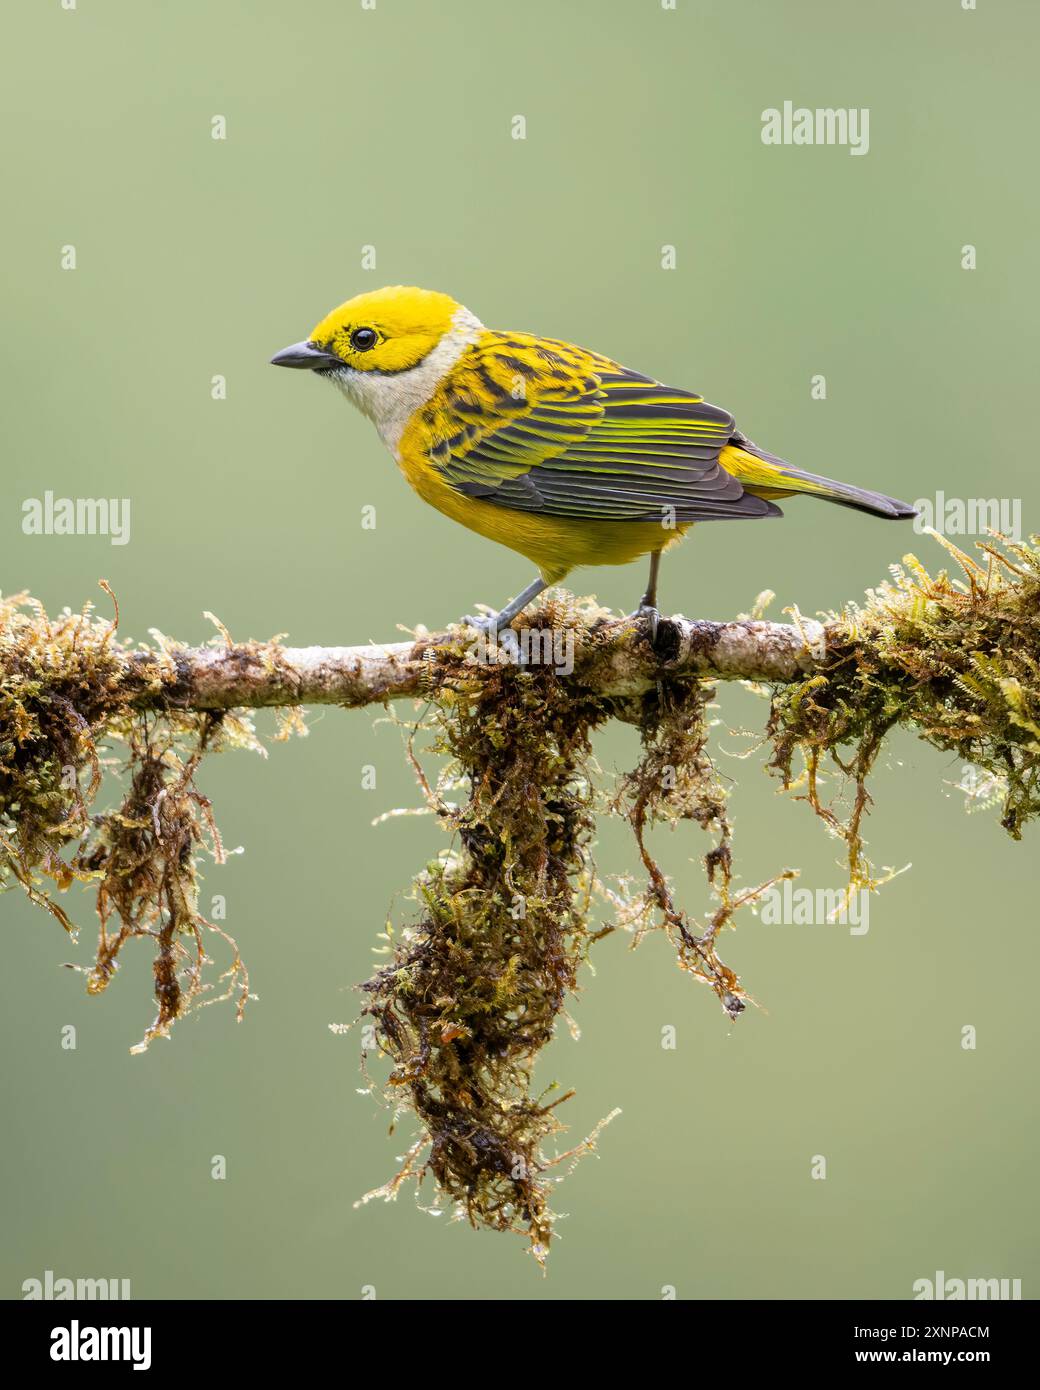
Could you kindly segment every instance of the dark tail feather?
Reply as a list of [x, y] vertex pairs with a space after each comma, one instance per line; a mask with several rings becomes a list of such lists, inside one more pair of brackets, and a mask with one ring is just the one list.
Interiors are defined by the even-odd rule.
[[809, 496], [818, 496], [830, 502], [886, 519], [910, 519], [918, 515], [917, 508], [896, 498], [791, 468], [788, 474], [804, 484], [794, 490]]
[[769, 465], [760, 479], [741, 479], [749, 490], [774, 495], [799, 494], [820, 497], [828, 501], [887, 519], [910, 519], [918, 514], [916, 508], [898, 499], [798, 469], [781, 459], [762, 450], [748, 440], [733, 441], [740, 449]]

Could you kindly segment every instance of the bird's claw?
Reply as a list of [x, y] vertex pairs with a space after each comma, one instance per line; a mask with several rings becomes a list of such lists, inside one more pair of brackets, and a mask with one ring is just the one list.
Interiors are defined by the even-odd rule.
[[460, 622], [489, 637], [495, 638], [502, 629], [499, 623], [499, 616], [496, 612], [488, 615], [465, 615], [461, 618]]
[[485, 644], [489, 646], [492, 659], [499, 663], [504, 660], [520, 667], [526, 667], [532, 664], [531, 656], [522, 646], [508, 619], [504, 623], [500, 614], [493, 614], [479, 616], [465, 615], [460, 622], [471, 627], [481, 634]]
[[641, 603], [636, 611], [627, 615], [628, 619], [639, 621], [646, 621], [648, 625], [650, 643], [652, 647], [656, 642], [659, 624], [661, 620], [661, 615], [658, 609], [654, 606]]

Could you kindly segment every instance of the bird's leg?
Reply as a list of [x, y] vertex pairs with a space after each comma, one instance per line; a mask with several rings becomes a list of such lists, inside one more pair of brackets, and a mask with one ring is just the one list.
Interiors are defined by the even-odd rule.
[[657, 608], [657, 591], [661, 553], [659, 549], [651, 553], [649, 575], [646, 590], [636, 611], [628, 616], [634, 618], [647, 618], [649, 622], [650, 640], [652, 645], [656, 639], [660, 614]]
[[496, 614], [477, 617], [467, 615], [461, 620], [470, 626], [491, 635], [495, 635], [509, 626], [513, 618], [529, 605], [547, 586], [546, 581], [539, 577], [534, 580], [517, 596], [511, 600]]
[[651, 553], [647, 588], [640, 602], [640, 610], [652, 609], [656, 611], [658, 582], [661, 554], [659, 550]]

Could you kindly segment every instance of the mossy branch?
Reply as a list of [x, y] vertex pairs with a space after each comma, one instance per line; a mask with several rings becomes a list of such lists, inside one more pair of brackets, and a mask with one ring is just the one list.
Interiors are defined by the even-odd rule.
[[[613, 930], [664, 932], [682, 969], [709, 986], [731, 1020], [751, 998], [718, 953], [722, 934], [771, 884], [737, 885], [725, 788], [708, 751], [713, 680], [744, 680], [769, 697], [769, 766], [845, 846], [849, 890], [876, 890], [885, 879], [866, 859], [867, 780], [893, 727], [901, 726], [978, 771], [965, 792], [971, 804], [1000, 805], [1001, 823], [1015, 839], [1040, 809], [1040, 548], [994, 538], [975, 560], [944, 541], [961, 575], [931, 574], [910, 555], [865, 600], [819, 622], [663, 620], [653, 643], [645, 623], [615, 619], [593, 602], [557, 594], [524, 619], [537, 642], [518, 665], [509, 646], [488, 652], [463, 628], [381, 647], [287, 648], [278, 641], [236, 643], [221, 625], [212, 645], [191, 648], [155, 633], [150, 647], [121, 641], [117, 622], [85, 609], [53, 618], [25, 594], [0, 601], [0, 884], [18, 885], [74, 934], [65, 892], [77, 882], [94, 888], [99, 941], [85, 980], [92, 995], [107, 989], [128, 940], [151, 940], [157, 1011], [139, 1051], [196, 1005], [234, 996], [241, 1017], [250, 985], [235, 942], [199, 911], [199, 867], [204, 854], [221, 863], [225, 851], [197, 775], [205, 757], [228, 746], [262, 750], [249, 711], [276, 706], [282, 735], [306, 731], [303, 705], [359, 707], [410, 698], [420, 703], [407, 748], [427, 808], [450, 835], [450, 845], [414, 879], [415, 920], [386, 936], [387, 964], [362, 986], [375, 1053], [391, 1065], [385, 1088], [394, 1112], [418, 1122], [418, 1135], [397, 1177], [373, 1194], [392, 1199], [405, 1179], [431, 1175], [456, 1214], [478, 1225], [522, 1232], [542, 1262], [553, 1231], [551, 1169], [593, 1148], [597, 1132], [564, 1154], [547, 1154], [561, 1100], [531, 1093], [534, 1062], [554, 1033], [592, 945]], [[650, 832], [659, 823], [691, 822], [711, 837], [704, 857], [708, 905], [698, 917], [683, 909], [652, 853]], [[597, 873], [590, 854], [596, 816], [613, 814], [631, 825], [644, 879], [611, 882]], [[635, 725], [643, 742], [639, 763], [609, 793], [599, 789], [591, 735], [610, 719]], [[413, 744], [422, 731], [448, 766], [432, 783]], [[214, 938], [229, 958], [217, 982], [206, 978]], [[115, 806], [96, 810], [101, 785], [119, 789]], [[606, 921], [594, 928], [592, 903], [604, 901]]]
[[[494, 648], [486, 660], [468, 629], [418, 635], [410, 641], [347, 647], [287, 647], [275, 642], [220, 643], [192, 648], [162, 638], [162, 649], [135, 650], [113, 649], [121, 667], [112, 673], [138, 709], [212, 711], [333, 704], [349, 708], [436, 695], [438, 682], [455, 668], [440, 658], [462, 656], [475, 666], [493, 664]], [[692, 621], [679, 616], [662, 619], [652, 646], [645, 621], [621, 620], [604, 615], [590, 623], [583, 619], [570, 685], [593, 691], [605, 698], [641, 696], [664, 678], [698, 677], [783, 683], [806, 676], [827, 664], [828, 627], [806, 619], [799, 625], [747, 620], [724, 622]]]

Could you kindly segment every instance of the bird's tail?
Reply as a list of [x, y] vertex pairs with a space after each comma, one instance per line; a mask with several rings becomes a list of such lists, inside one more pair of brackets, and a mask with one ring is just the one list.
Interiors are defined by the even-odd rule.
[[725, 469], [738, 478], [746, 490], [763, 497], [770, 498], [801, 494], [818, 497], [887, 519], [907, 519], [918, 515], [913, 506], [892, 497], [797, 469], [785, 461], [760, 449], [750, 441], [740, 436], [722, 451], [720, 462]]

